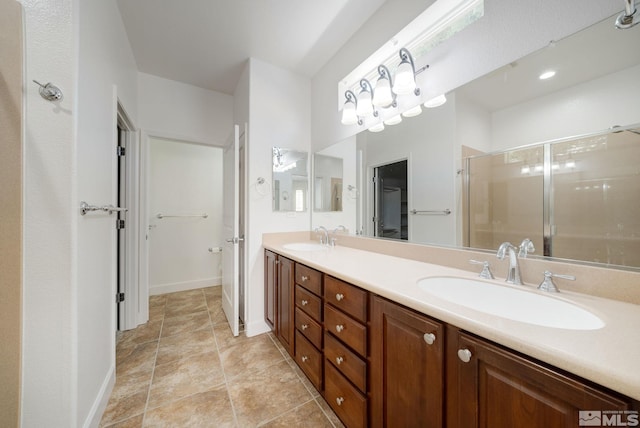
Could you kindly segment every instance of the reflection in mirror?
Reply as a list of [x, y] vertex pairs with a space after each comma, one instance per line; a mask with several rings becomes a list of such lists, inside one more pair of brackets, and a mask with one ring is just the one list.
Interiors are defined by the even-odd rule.
[[343, 199], [343, 159], [319, 154], [314, 154], [314, 188], [313, 186], [314, 211], [322, 212], [323, 211], [342, 211]]
[[287, 211], [302, 212], [307, 210], [308, 200], [308, 153], [291, 150], [277, 147], [273, 147], [273, 187], [272, 191], [273, 199], [273, 211]]
[[[477, 229], [476, 242], [469, 242], [469, 225], [463, 220], [467, 202], [463, 196], [466, 172], [463, 163], [465, 157], [492, 154], [477, 162], [501, 162], [504, 174], [513, 174], [508, 189], [514, 182], [543, 193], [538, 185], [544, 179], [534, 173], [546, 159], [553, 173], [555, 195], [552, 203], [556, 209], [553, 221], [547, 225], [554, 234], [551, 257], [594, 261], [613, 265], [640, 266], [640, 261], [632, 262], [629, 253], [640, 254], [636, 244], [640, 232], [629, 216], [629, 208], [620, 204], [640, 183], [636, 168], [628, 166], [596, 172], [594, 161], [585, 159], [581, 166], [577, 158], [585, 156], [615, 165], [613, 150], [578, 153], [570, 149], [571, 136], [604, 135], [614, 125], [628, 126], [640, 122], [640, 27], [627, 30], [617, 30], [612, 23], [613, 17], [503, 67], [448, 94], [446, 105], [424, 110], [420, 116], [408, 118], [377, 133], [365, 131], [356, 136], [356, 149], [361, 163], [345, 163], [345, 171], [358, 170], [358, 210], [353, 222], [360, 221], [357, 229], [370, 236], [376, 236], [373, 174], [376, 167], [404, 159], [408, 159], [407, 224], [408, 241], [412, 242], [452, 246], [484, 247], [496, 251], [498, 238], [482, 237]], [[510, 238], [516, 246], [525, 238], [533, 239], [536, 249], [534, 257], [544, 254], [544, 218], [538, 214], [544, 210], [543, 201], [532, 205], [528, 190], [509, 191], [509, 200], [494, 200], [494, 189], [476, 183], [474, 216], [481, 222], [496, 222], [489, 219], [490, 211], [501, 207], [501, 215], [518, 215], [516, 236]], [[599, 181], [601, 208], [607, 215], [590, 210], [596, 196], [588, 180]], [[624, 183], [625, 193], [602, 193], [602, 186], [612, 181]], [[567, 165], [568, 150], [577, 166], [573, 172], [553, 171], [554, 163]], [[546, 154], [540, 142], [563, 141], [570, 147], [558, 143]], [[410, 214], [414, 211], [445, 211], [452, 211], [449, 215]], [[582, 231], [583, 241], [575, 241], [578, 224], [588, 225], [590, 229]], [[582, 251], [588, 246], [598, 247], [596, 256], [585, 256]], [[539, 79], [542, 72], [554, 70], [556, 75], [546, 80]], [[316, 226], [322, 222], [315, 213], [311, 219]], [[622, 149], [621, 153], [637, 165], [637, 161]], [[608, 138], [611, 142], [623, 134], [609, 134]], [[531, 220], [538, 226], [534, 230], [525, 225]], [[525, 163], [532, 173], [524, 178]], [[519, 159], [519, 163], [508, 163], [508, 158]], [[640, 214], [634, 210], [633, 218], [640, 218]], [[336, 151], [343, 142], [331, 147]], [[583, 192], [588, 185], [590, 194]]]

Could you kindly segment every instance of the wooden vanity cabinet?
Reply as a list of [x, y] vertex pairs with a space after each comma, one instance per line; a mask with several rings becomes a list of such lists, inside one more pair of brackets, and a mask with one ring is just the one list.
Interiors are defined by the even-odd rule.
[[267, 250], [265, 252], [265, 320], [270, 325], [276, 336], [290, 355], [294, 356], [295, 331], [294, 320], [294, 261]]
[[378, 296], [371, 296], [371, 344], [370, 371], [371, 427], [427, 427], [440, 428], [444, 426], [444, 380], [445, 327], [442, 323]]
[[579, 411], [625, 410], [630, 408], [632, 400], [607, 391], [601, 387], [589, 385], [586, 381], [580, 381], [559, 371], [459, 330], [449, 325], [447, 331], [448, 344], [447, 355], [447, 428], [474, 428], [486, 427], [495, 428], [565, 428], [578, 426]]

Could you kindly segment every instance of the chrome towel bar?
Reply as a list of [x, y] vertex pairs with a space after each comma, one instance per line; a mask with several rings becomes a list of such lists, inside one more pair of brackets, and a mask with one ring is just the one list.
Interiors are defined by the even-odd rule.
[[88, 212], [101, 211], [108, 212], [109, 215], [113, 214], [113, 212], [125, 212], [129, 210], [127, 208], [115, 207], [112, 204], [100, 206], [90, 205], [83, 200], [80, 205], [80, 211], [83, 216]]
[[447, 215], [451, 214], [451, 210], [447, 208], [448, 209], [440, 210], [418, 210], [414, 209], [409, 212], [414, 215], [419, 214], [440, 215]]
[[165, 214], [159, 213], [155, 216], [159, 219], [167, 218], [172, 217], [176, 218], [183, 217], [197, 217], [208, 218], [208, 214], [207, 213], [199, 214], [187, 214], [183, 215], [179, 214]]

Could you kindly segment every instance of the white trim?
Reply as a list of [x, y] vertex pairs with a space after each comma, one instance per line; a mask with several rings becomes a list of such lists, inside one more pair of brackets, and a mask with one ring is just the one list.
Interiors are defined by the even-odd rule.
[[271, 329], [267, 323], [263, 320], [258, 320], [245, 324], [245, 335], [248, 337], [256, 336], [261, 334], [266, 333], [271, 331]]
[[108, 373], [102, 384], [94, 402], [82, 426], [85, 428], [92, 427], [96, 427], [100, 426], [100, 421], [107, 406], [116, 380], [115, 366], [113, 364], [110, 368]]
[[216, 277], [198, 280], [174, 283], [155, 285], [149, 286], [149, 295], [157, 295], [169, 293], [203, 288], [215, 286], [220, 286], [222, 282], [222, 277]]

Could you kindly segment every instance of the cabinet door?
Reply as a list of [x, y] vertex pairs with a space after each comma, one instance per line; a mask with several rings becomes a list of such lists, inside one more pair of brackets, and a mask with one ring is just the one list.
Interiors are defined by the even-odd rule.
[[294, 330], [295, 326], [294, 317], [294, 262], [281, 256], [278, 256], [278, 263], [277, 300], [276, 323], [276, 333], [281, 342], [290, 355], [294, 356]]
[[443, 370], [444, 350], [444, 328], [442, 324], [399, 305], [376, 296], [371, 300], [371, 354], [370, 358], [371, 404], [371, 426], [398, 427], [427, 427], [442, 428], [443, 424], [444, 374]]
[[265, 262], [264, 273], [265, 277], [264, 281], [265, 285], [265, 320], [270, 327], [272, 331], [275, 331], [276, 325], [275, 315], [276, 305], [276, 293], [277, 273], [276, 262], [277, 258], [276, 254], [267, 250], [265, 252]]
[[485, 341], [450, 328], [448, 332], [448, 376], [447, 417], [448, 427], [472, 428], [476, 427], [497, 428], [566, 428], [579, 426], [579, 411], [625, 410], [629, 405], [624, 399], [538, 363]]

